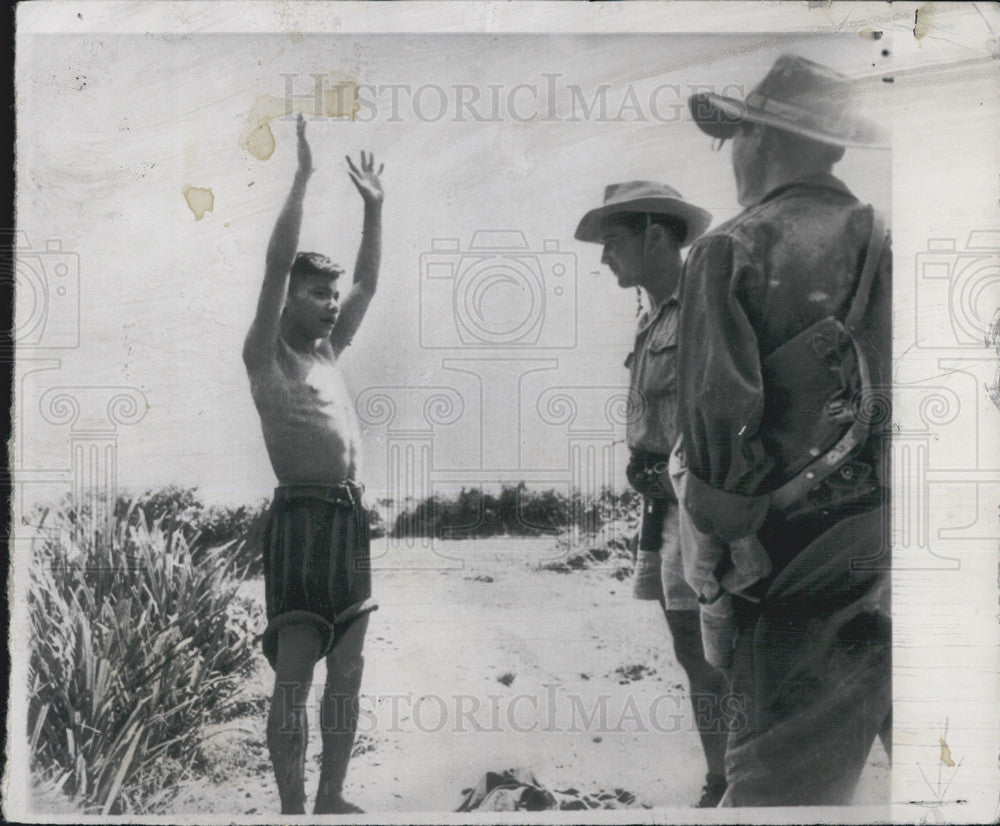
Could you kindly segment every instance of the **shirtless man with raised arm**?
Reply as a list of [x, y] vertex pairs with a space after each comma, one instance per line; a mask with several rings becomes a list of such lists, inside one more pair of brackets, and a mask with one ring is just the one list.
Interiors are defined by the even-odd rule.
[[372, 155], [362, 152], [358, 166], [348, 158], [348, 174], [364, 200], [363, 236], [352, 285], [341, 303], [336, 283], [343, 270], [321, 254], [297, 252], [305, 188], [314, 168], [301, 114], [297, 122], [298, 171], [268, 245], [265, 274], [255, 317], [245, 342], [243, 356], [272, 466], [279, 481], [263, 535], [263, 547], [268, 625], [263, 638], [264, 653], [277, 674], [267, 726], [267, 738], [284, 814], [305, 813], [304, 762], [308, 737], [306, 707], [316, 661], [326, 656], [328, 676], [320, 714], [323, 746], [320, 783], [314, 810], [316, 814], [361, 812], [342, 798], [342, 788], [357, 726], [359, 692], [363, 665], [362, 650], [369, 612], [376, 607], [371, 597], [368, 519], [360, 500], [361, 486], [356, 482], [361, 442], [353, 405], [335, 363], [357, 330], [375, 291], [380, 258], [382, 188]]

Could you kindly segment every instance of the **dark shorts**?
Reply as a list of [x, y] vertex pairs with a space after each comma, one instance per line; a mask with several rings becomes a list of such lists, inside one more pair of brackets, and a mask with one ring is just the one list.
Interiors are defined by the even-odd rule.
[[371, 597], [371, 575], [368, 515], [360, 500], [361, 487], [347, 483], [339, 486], [291, 485], [278, 487], [263, 529], [262, 543], [268, 625], [262, 639], [263, 651], [273, 668], [276, 664], [278, 629], [296, 623], [312, 625], [319, 633], [323, 643], [319, 657], [327, 656], [352, 621], [378, 607]]

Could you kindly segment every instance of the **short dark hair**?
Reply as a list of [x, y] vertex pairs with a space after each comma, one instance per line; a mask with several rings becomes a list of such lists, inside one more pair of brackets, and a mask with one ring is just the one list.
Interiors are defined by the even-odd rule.
[[296, 256], [290, 270], [290, 278], [294, 280], [311, 275], [323, 276], [334, 280], [344, 273], [344, 269], [330, 260], [327, 256], [313, 252], [300, 252]]
[[682, 245], [687, 235], [687, 227], [686, 222], [678, 217], [656, 213], [626, 212], [612, 214], [606, 220], [610, 222], [617, 222], [636, 235], [643, 233], [648, 225], [658, 225], [665, 229], [678, 246]]

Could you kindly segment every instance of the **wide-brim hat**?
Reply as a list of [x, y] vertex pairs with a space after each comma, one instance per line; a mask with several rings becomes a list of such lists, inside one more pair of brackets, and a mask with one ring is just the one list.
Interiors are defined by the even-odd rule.
[[686, 231], [681, 246], [689, 244], [706, 231], [712, 220], [712, 215], [707, 211], [685, 200], [678, 191], [664, 184], [648, 181], [633, 181], [606, 186], [604, 204], [586, 213], [576, 229], [575, 238], [582, 241], [600, 243], [604, 232], [604, 221], [612, 215], [628, 213], [646, 213], [671, 216], [683, 222]]
[[848, 77], [827, 67], [795, 55], [780, 56], [765, 78], [743, 100], [706, 92], [693, 95], [689, 98], [689, 108], [694, 119], [702, 130], [714, 138], [730, 139], [744, 120], [773, 127], [824, 143], [847, 147], [888, 148], [890, 136], [882, 127], [859, 112], [852, 82]]

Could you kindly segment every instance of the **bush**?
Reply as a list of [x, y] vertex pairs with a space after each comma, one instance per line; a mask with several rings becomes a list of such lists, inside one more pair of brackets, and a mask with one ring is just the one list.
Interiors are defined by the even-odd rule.
[[586, 497], [577, 492], [567, 496], [554, 490], [539, 491], [531, 490], [522, 482], [515, 486], [503, 486], [498, 496], [475, 489], [464, 489], [454, 498], [433, 496], [411, 506], [397, 516], [392, 527], [393, 537], [482, 538], [500, 535], [517, 536], [555, 535], [569, 528], [590, 532], [597, 531], [607, 522], [636, 507], [637, 498], [630, 490], [619, 494], [607, 488], [595, 497]]
[[[164, 488], [148, 491], [135, 498], [119, 497], [115, 507], [115, 518], [123, 521], [128, 513], [130, 521], [143, 523], [148, 530], [158, 523], [164, 530], [179, 532], [190, 548], [195, 562], [199, 562], [209, 550], [228, 545], [228, 554], [232, 557], [235, 570], [244, 578], [262, 576], [262, 560], [256, 535], [269, 505], [265, 500], [255, 505], [242, 505], [235, 507], [205, 506], [199, 496], [196, 488], [182, 488], [172, 485]], [[75, 516], [76, 509], [67, 507]]]
[[152, 520], [140, 509], [128, 507], [110, 525], [100, 526], [76, 509], [64, 509], [43, 515], [42, 524], [49, 530], [33, 556], [28, 597], [31, 632], [29, 731], [33, 770], [83, 804], [86, 810], [106, 814], [154, 810], [199, 759], [200, 726], [207, 716], [221, 714], [253, 664], [255, 646], [252, 629], [258, 609], [235, 595], [239, 584], [229, 545], [205, 550], [197, 562], [188, 541], [193, 524], [162, 511]]
[[196, 531], [196, 523], [191, 517], [202, 512], [204, 505], [197, 493], [197, 488], [181, 488], [174, 485], [148, 491], [137, 497], [122, 496], [118, 498], [115, 508], [115, 517], [122, 520], [130, 513], [136, 517], [143, 517], [147, 527], [151, 529], [153, 525], [179, 519], [181, 523], [178, 527], [182, 530]]

